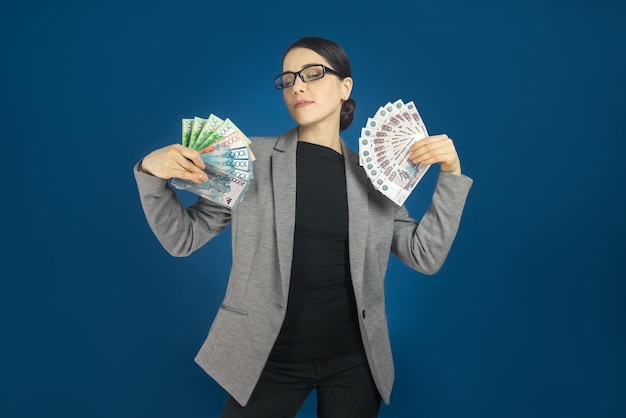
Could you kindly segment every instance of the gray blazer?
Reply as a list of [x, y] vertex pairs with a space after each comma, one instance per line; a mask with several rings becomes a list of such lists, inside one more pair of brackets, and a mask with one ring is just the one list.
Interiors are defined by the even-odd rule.
[[[247, 403], [278, 335], [285, 316], [289, 287], [295, 222], [296, 162], [297, 128], [275, 138], [251, 138], [251, 148], [255, 155], [253, 180], [244, 198], [232, 211], [202, 198], [185, 209], [167, 181], [139, 172], [139, 162], [134, 171], [141, 201], [148, 223], [164, 248], [173, 256], [187, 256], [202, 246], [231, 223], [233, 262], [224, 299], [195, 361], [243, 406]], [[389, 403], [394, 377], [394, 369], [385, 309], [384, 282], [390, 251], [410, 267], [425, 274], [435, 274], [444, 262], [455, 237], [467, 195], [472, 185], [471, 178], [440, 172], [432, 200], [432, 205], [419, 223], [410, 218], [405, 208], [397, 205], [373, 188], [358, 160], [358, 156], [342, 142], [345, 163], [349, 220], [349, 261], [362, 338], [371, 372], [378, 389], [385, 402]]]

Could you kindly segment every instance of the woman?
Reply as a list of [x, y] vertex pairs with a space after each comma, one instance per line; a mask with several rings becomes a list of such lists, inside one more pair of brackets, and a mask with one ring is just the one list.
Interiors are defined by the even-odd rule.
[[377, 417], [382, 399], [388, 404], [394, 375], [384, 302], [384, 281], [390, 250], [414, 270], [433, 275], [444, 262], [454, 239], [472, 180], [461, 174], [460, 162], [452, 140], [445, 135], [430, 136], [412, 145], [410, 159], [419, 164], [439, 164], [441, 169], [431, 206], [418, 224], [405, 210], [374, 189], [354, 154], [341, 139], [340, 134], [352, 121], [355, 103], [350, 97], [353, 83], [349, 61], [342, 47], [327, 39], [308, 37], [291, 44], [283, 56], [283, 73], [275, 78], [276, 87], [283, 90], [284, 101], [297, 127], [276, 138], [251, 138], [255, 176], [244, 198], [232, 211], [202, 198], [186, 209], [166, 181], [174, 177], [202, 182], [207, 180], [202, 159], [196, 151], [174, 144], [147, 154], [134, 170], [146, 219], [163, 246], [174, 256], [188, 256], [232, 223], [233, 263], [224, 300], [195, 361], [229, 393], [222, 417], [295, 417], [311, 390], [317, 389], [319, 417]]

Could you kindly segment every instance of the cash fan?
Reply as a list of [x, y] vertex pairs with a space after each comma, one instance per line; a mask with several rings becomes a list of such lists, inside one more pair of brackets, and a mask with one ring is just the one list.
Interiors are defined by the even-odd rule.
[[208, 177], [207, 181], [199, 184], [185, 179], [173, 178], [171, 184], [178, 189], [190, 191], [202, 197], [233, 209], [243, 198], [253, 176], [252, 162], [255, 157], [249, 148], [250, 140], [230, 119], [222, 119], [211, 113], [207, 119], [196, 117], [182, 120], [182, 145], [193, 149], [199, 152], [205, 164], [205, 171]]
[[359, 160], [372, 184], [379, 191], [398, 205], [402, 205], [428, 169], [430, 165], [416, 164], [409, 160], [411, 145], [429, 135], [413, 101], [404, 103], [401, 99], [380, 107], [375, 114], [367, 119], [367, 123], [361, 130], [361, 135], [359, 139]]

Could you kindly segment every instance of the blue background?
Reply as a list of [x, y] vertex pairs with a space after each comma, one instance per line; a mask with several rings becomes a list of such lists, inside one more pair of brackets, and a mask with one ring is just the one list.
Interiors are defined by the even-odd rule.
[[[455, 141], [465, 172], [475, 180], [456, 242], [443, 269], [433, 278], [417, 274], [392, 258], [387, 278], [388, 314], [397, 375], [390, 406], [383, 406], [380, 417], [626, 417], [626, 336], [624, 126], [626, 103], [626, 4], [622, 1], [420, 1], [254, 2], [64, 1], [48, 2], [8, 0], [0, 5], [0, 88], [3, 191], [0, 222], [3, 247], [0, 286], [0, 416], [9, 417], [217, 417], [226, 393], [193, 362], [225, 290], [230, 254], [229, 230], [188, 258], [171, 258], [160, 246], [145, 221], [132, 174], [132, 165], [150, 150], [180, 141], [180, 118], [213, 114], [231, 118], [249, 136], [277, 135], [293, 125], [271, 78], [281, 70], [282, 51], [295, 39], [309, 34], [331, 38], [343, 45], [352, 60], [357, 108], [353, 125], [342, 134], [355, 151], [360, 128], [381, 104], [398, 99], [414, 100], [431, 133], [448, 133]], [[418, 219], [428, 206], [438, 168], [432, 168], [408, 201], [411, 214]], [[313, 416], [313, 397], [300, 416]]]

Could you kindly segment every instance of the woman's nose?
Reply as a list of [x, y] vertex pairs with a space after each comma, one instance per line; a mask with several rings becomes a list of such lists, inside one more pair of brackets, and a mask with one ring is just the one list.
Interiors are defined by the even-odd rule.
[[292, 84], [292, 88], [294, 91], [294, 93], [300, 92], [304, 91], [304, 87], [306, 83], [298, 76], [296, 77], [295, 78], [293, 86]]

